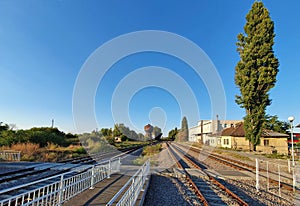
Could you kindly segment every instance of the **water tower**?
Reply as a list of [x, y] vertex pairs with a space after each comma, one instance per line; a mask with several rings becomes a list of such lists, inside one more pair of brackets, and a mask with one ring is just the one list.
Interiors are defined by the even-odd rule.
[[146, 133], [146, 137], [148, 137], [151, 141], [152, 138], [153, 126], [149, 124], [145, 125], [147, 126], [144, 126], [144, 130]]

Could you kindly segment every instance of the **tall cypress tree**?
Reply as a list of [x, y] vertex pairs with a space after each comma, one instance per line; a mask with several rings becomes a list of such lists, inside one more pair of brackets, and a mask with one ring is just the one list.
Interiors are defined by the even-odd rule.
[[188, 129], [188, 125], [187, 118], [184, 116], [181, 123], [181, 128], [180, 132], [182, 133], [181, 141], [188, 141], [189, 132]]
[[269, 90], [275, 86], [276, 78], [278, 71], [279, 62], [274, 54], [273, 47], [275, 34], [274, 31], [274, 23], [271, 19], [268, 11], [262, 2], [254, 2], [250, 11], [246, 16], [246, 24], [244, 27], [244, 34], [238, 34], [237, 51], [239, 52], [240, 60], [237, 64], [235, 70], [235, 84], [239, 87], [241, 95], [236, 95], [236, 103], [246, 110], [246, 115], [244, 118], [244, 126], [246, 139], [248, 139], [250, 143], [250, 150], [256, 150], [256, 145], [260, 143], [260, 138], [265, 117], [265, 108], [271, 104], [271, 100], [269, 98]]

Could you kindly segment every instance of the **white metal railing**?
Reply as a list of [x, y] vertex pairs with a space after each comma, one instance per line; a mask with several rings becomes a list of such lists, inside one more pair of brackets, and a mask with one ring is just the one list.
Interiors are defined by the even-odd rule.
[[[127, 182], [118, 192], [106, 205], [109, 206], [113, 204], [116, 200], [120, 198], [116, 205], [119, 206], [133, 206], [135, 203], [141, 191], [147, 192], [143, 189], [145, 182], [148, 178], [148, 177], [150, 170], [150, 160], [148, 159], [141, 167]], [[123, 194], [123, 195], [120, 199], [121, 194]]]
[[109, 178], [110, 174], [114, 173], [119, 171], [120, 167], [120, 158], [110, 160], [105, 163], [93, 166], [84, 172], [74, 175], [70, 172], [65, 173], [34, 182], [0, 191], [0, 196], [8, 193], [18, 189], [20, 192], [24, 187], [25, 192], [12, 196], [0, 201], [0, 206], [27, 205], [37, 206], [38, 205], [51, 205], [55, 206], [60, 205], [74, 196], [78, 194], [87, 189], [93, 189], [95, 184], [101, 181], [106, 178]]
[[20, 161], [20, 156], [21, 152], [19, 151], [7, 150], [3, 150], [1, 151], [0, 152], [0, 158], [4, 159], [2, 160], [15, 161]]

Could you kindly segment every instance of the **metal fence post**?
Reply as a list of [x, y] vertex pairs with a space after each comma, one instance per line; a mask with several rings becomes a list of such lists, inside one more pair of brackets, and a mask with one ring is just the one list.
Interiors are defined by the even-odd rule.
[[280, 189], [281, 184], [280, 171], [280, 166], [278, 163], [278, 176], [279, 174], [278, 181], [278, 191], [280, 198], [281, 196], [281, 187]]
[[91, 183], [91, 185], [89, 189], [94, 189], [94, 184], [95, 170], [95, 166], [93, 166], [92, 168], [91, 181], [90, 185]]
[[292, 170], [294, 171], [292, 171], [293, 173], [293, 192], [295, 192], [296, 179], [295, 172], [295, 168], [294, 166]]
[[21, 154], [20, 156], [21, 152], [20, 150], [18, 153], [18, 161], [20, 161], [20, 158]]
[[288, 159], [288, 172], [291, 173], [291, 170], [290, 159]]
[[61, 175], [60, 183], [59, 190], [59, 198], [58, 205], [61, 206], [63, 202], [63, 195], [64, 183], [63, 179], [64, 181], [64, 175]]
[[267, 160], [267, 191], [269, 191], [269, 164]]
[[[132, 194], [134, 194], [130, 197], [132, 197], [134, 196], [135, 192], [135, 188], [136, 190], [135, 185], [135, 176], [132, 180], [132, 187], [131, 185], [132, 189]], [[133, 201], [133, 200], [134, 199], [130, 198], [130, 202], [131, 204], [129, 205], [132, 205]]]
[[111, 159], [109, 159], [108, 168], [108, 174], [107, 178], [110, 178], [111, 172]]
[[256, 159], [256, 189], [258, 193], [259, 191], [259, 163], [257, 157]]

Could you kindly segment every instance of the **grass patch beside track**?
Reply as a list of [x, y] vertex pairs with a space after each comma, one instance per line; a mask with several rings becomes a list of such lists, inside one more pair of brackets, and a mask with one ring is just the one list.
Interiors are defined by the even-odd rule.
[[288, 156], [287, 155], [274, 153], [275, 154], [261, 154], [264, 156], [268, 158], [277, 159], [288, 159]]
[[[7, 150], [20, 151], [21, 153], [21, 161], [42, 162], [56, 162], [60, 160], [76, 157], [78, 157], [86, 154], [86, 153], [85, 149], [81, 146], [77, 145], [70, 145], [67, 147], [58, 146], [58, 145], [52, 143], [48, 143], [46, 147], [41, 147], [37, 144], [32, 143], [28, 142], [30, 143], [17, 143], [12, 145], [11, 147], [5, 146], [0, 147], [0, 150]], [[0, 161], [4, 161], [5, 160], [0, 160]]]
[[139, 141], [125, 141], [118, 143], [114, 143], [114, 146], [118, 149], [123, 149], [130, 148], [138, 146], [144, 146], [148, 144], [149, 144], [149, 142]]
[[[232, 150], [227, 148], [225, 149], [221, 148], [223, 149], [218, 149], [214, 150], [214, 152], [223, 156], [230, 156], [235, 158], [236, 159], [248, 161], [252, 161], [251, 158], [248, 157], [244, 155], [240, 154], [238, 154], [238, 152], [242, 152], [243, 151]], [[233, 152], [230, 152], [231, 151]]]
[[[162, 149], [162, 147], [161, 143], [158, 143], [158, 144], [147, 146], [146, 145], [143, 149], [142, 155], [137, 158], [134, 161], [133, 159], [133, 164], [140, 165], [145, 164], [143, 163], [147, 161], [147, 159], [148, 159], [159, 153]], [[150, 159], [150, 163], [152, 164], [156, 164], [156, 161]]]

